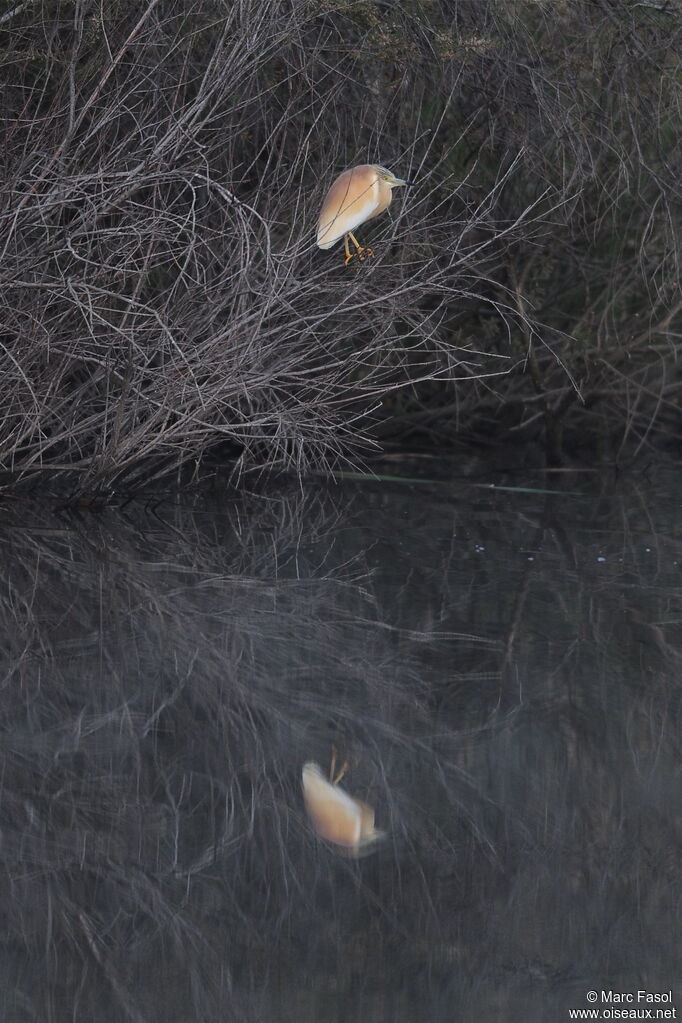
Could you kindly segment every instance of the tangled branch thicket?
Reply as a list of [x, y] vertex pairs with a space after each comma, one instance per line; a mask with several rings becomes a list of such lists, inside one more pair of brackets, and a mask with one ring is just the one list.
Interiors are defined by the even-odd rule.
[[[174, 469], [226, 441], [242, 467], [333, 465], [389, 434], [446, 441], [457, 430], [491, 434], [515, 429], [524, 438], [542, 429], [551, 453], [558, 456], [565, 434], [645, 443], [661, 429], [679, 434], [677, 352], [681, 314], [678, 238], [681, 8], [677, 0], [410, 0], [393, 4], [344, 0], [113, 0], [25, 0], [0, 15], [4, 102], [0, 228], [1, 376], [0, 463], [14, 479], [66, 466], [80, 470], [83, 489], [135, 480], [155, 461], [162, 471]], [[364, 233], [379, 255], [372, 264], [345, 270], [337, 253], [321, 253], [314, 245], [315, 217], [332, 176], [353, 162], [381, 162], [419, 183]]]

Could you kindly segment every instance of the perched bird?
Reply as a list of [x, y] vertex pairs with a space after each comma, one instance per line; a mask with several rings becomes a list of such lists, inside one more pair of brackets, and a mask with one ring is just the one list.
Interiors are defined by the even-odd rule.
[[363, 802], [352, 797], [342, 789], [325, 778], [319, 766], [313, 762], [308, 762], [303, 766], [302, 775], [303, 794], [307, 811], [314, 828], [319, 837], [336, 845], [349, 855], [358, 856], [366, 854], [379, 839], [383, 838], [385, 833], [374, 827], [374, 810]]
[[[342, 172], [332, 184], [323, 203], [318, 225], [317, 244], [321, 249], [330, 249], [342, 236], [344, 240], [346, 266], [357, 255], [360, 260], [373, 256], [372, 250], [360, 245], [353, 232], [358, 226], [382, 213], [390, 205], [393, 187], [409, 185], [413, 182], [398, 178], [381, 165], [365, 165], [350, 168]], [[348, 242], [349, 237], [355, 246], [357, 253], [350, 253]]]

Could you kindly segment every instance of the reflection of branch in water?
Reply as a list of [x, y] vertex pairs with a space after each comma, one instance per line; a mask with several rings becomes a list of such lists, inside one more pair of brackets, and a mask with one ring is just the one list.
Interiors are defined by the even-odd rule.
[[[652, 847], [625, 847], [624, 813], [638, 826], [643, 784], [673, 777], [676, 711], [657, 712], [665, 696], [665, 673], [678, 665], [672, 651], [660, 646], [660, 679], [625, 678], [626, 654], [611, 642], [625, 601], [644, 621], [661, 622], [678, 584], [659, 565], [655, 585], [594, 562], [595, 545], [615, 531], [611, 518], [596, 517], [595, 533], [571, 531], [579, 500], [556, 502], [549, 523], [541, 496], [414, 497], [366, 486], [276, 498], [160, 505], [156, 515], [78, 522], [68, 536], [14, 532], [2, 569], [0, 628], [6, 636], [0, 708], [3, 724], [2, 864], [16, 891], [10, 941], [37, 947], [47, 932], [56, 942], [82, 932], [110, 986], [127, 984], [116, 964], [132, 945], [162, 952], [179, 978], [208, 969], [205, 948], [220, 948], [228, 970], [248, 961], [255, 982], [266, 975], [272, 947], [323, 972], [342, 944], [381, 972], [386, 951], [411, 937], [419, 948], [483, 948], [502, 958], [509, 934], [532, 962], [537, 928], [550, 945], [559, 904], [565, 924], [559, 953], [577, 961], [603, 922], [605, 899], [594, 897], [604, 849], [653, 900], [669, 869]], [[352, 792], [372, 792], [389, 837], [362, 863], [327, 854], [306, 828], [300, 792], [302, 761], [324, 762], [334, 744], [372, 772], [354, 770]], [[503, 716], [497, 704], [500, 657], [533, 687], [533, 697]], [[50, 514], [29, 509], [30, 526], [50, 528]], [[657, 724], [655, 769], [648, 760], [654, 711]], [[649, 829], [671, 847], [672, 837], [655, 818]], [[463, 971], [472, 964], [468, 950], [457, 962]], [[619, 679], [614, 700], [608, 672]], [[143, 1004], [125, 988], [129, 1006]]]
[[101, 953], [89, 922], [83, 911], [79, 910], [77, 914], [82, 930], [94, 959], [101, 969], [124, 1010], [134, 1023], [147, 1023], [146, 1017], [131, 1004], [131, 999], [125, 986], [118, 978], [110, 960], [104, 958]]

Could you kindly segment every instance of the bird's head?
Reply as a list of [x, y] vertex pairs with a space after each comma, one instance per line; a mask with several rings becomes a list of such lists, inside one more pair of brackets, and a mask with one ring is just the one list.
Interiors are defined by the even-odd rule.
[[374, 169], [381, 180], [387, 183], [390, 187], [403, 186], [408, 186], [413, 184], [413, 182], [396, 177], [393, 173], [386, 168], [380, 165], [373, 165]]

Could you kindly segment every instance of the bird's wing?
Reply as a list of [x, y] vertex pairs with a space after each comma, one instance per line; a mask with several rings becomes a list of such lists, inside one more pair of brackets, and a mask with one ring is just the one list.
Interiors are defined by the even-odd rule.
[[376, 213], [379, 205], [379, 197], [372, 181], [354, 180], [349, 172], [344, 172], [332, 185], [327, 195], [320, 215], [317, 238], [317, 243], [320, 248], [327, 249], [334, 245], [345, 234], [353, 231]]
[[322, 775], [317, 765], [313, 763], [306, 763], [303, 768], [302, 779], [304, 798], [307, 810], [316, 832], [321, 838], [343, 846], [355, 847], [361, 839], [361, 810], [357, 802], [343, 790], [327, 781]]

